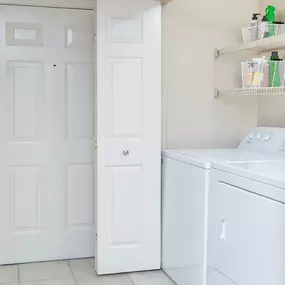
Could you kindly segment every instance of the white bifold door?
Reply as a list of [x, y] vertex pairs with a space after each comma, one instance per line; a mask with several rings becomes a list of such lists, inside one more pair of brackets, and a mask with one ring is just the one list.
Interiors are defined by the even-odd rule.
[[[97, 11], [23, 7], [0, 6], [0, 230], [0, 264], [87, 257], [96, 255], [96, 269], [99, 274], [154, 269], [160, 268], [160, 193], [161, 55], [161, 9], [159, 1], [147, 0], [97, 0]], [[94, 128], [96, 133], [97, 153], [94, 157]], [[93, 43], [97, 33], [97, 48]], [[94, 104], [95, 108], [95, 125], [93, 114]], [[94, 90], [97, 95], [94, 101]], [[94, 173], [97, 178], [94, 184]]]
[[161, 223], [160, 216], [160, 145], [161, 114], [160, 110], [161, 100], [161, 9], [159, 1], [147, 0], [97, 0], [97, 152], [97, 167], [96, 218], [96, 270], [98, 274], [155, 269], [160, 268], [161, 247], [160, 242]]
[[93, 207], [93, 76], [93, 32], [94, 28], [93, 11], [87, 11], [41, 8], [0, 6], [0, 264], [94, 256]]

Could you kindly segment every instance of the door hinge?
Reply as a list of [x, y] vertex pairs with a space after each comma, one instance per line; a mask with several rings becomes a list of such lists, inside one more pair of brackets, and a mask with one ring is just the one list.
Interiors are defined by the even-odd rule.
[[161, 158], [161, 164], [163, 164], [163, 158]]
[[98, 239], [98, 234], [96, 233], [95, 237], [96, 235], [96, 242]]
[[98, 151], [97, 150], [97, 148], [98, 144], [96, 140], [92, 142], [94, 143], [93, 144], [94, 152]]

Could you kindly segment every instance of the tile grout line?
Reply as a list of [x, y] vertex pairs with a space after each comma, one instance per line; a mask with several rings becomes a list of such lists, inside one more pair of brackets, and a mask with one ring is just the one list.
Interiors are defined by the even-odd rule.
[[135, 283], [130, 276], [128, 272], [127, 275], [133, 285], [137, 285]]
[[18, 263], [17, 268], [17, 284], [20, 285], [20, 266]]
[[[58, 277], [60, 278], [55, 278], [39, 279], [23, 280], [22, 283], [24, 285], [25, 283], [42, 282], [56, 281], [69, 280], [65, 277]], [[4, 284], [0, 283], [0, 285], [6, 285], [6, 283]], [[7, 285], [11, 284], [12, 283], [8, 283]], [[14, 284], [13, 282], [12, 284]], [[72, 277], [73, 279], [73, 276]]]
[[67, 262], [69, 269], [71, 272], [73, 279], [75, 283], [75, 285], [78, 285], [78, 282], [74, 273], [71, 266], [70, 260], [67, 260]]

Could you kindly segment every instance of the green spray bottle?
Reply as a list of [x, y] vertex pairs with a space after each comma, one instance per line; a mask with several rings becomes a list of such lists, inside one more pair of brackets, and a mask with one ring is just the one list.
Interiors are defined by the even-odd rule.
[[275, 31], [275, 24], [272, 23], [276, 21], [276, 17], [275, 13], [276, 9], [274, 6], [270, 5], [268, 5], [265, 11], [266, 13], [266, 18], [268, 22], [269, 28], [269, 36], [274, 36], [276, 34]]
[[267, 21], [272, 23], [276, 21], [276, 17], [275, 13], [276, 9], [274, 6], [268, 5], [268, 6], [265, 11], [266, 13], [266, 17]]

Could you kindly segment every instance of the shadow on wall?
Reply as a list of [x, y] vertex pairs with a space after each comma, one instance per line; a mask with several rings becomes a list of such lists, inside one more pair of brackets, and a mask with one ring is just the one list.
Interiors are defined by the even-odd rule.
[[217, 61], [214, 57], [214, 51], [216, 47], [222, 47], [242, 42], [241, 29], [249, 23], [252, 11], [258, 8], [258, 0], [252, 1], [244, 0], [236, 1], [222, 0], [210, 1], [175, 0], [163, 7], [163, 90], [163, 112], [164, 148], [177, 148], [192, 147], [196, 148], [207, 147], [235, 147], [248, 130], [257, 125], [257, 113], [258, 101], [242, 100], [232, 103], [213, 99], [215, 87], [225, 88], [240, 84], [238, 74], [240, 74], [240, 61], [232, 57]]
[[[279, 127], [285, 127], [285, 113], [284, 109], [285, 103], [285, 98], [277, 97], [272, 98], [264, 98], [260, 99], [259, 105], [258, 116], [258, 126]], [[268, 4], [276, 6], [277, 21], [285, 21], [285, 1], [275, 0], [270, 0], [270, 2], [267, 0], [260, 0], [259, 12], [262, 13], [264, 12]], [[285, 59], [285, 50], [280, 53], [281, 58]]]

